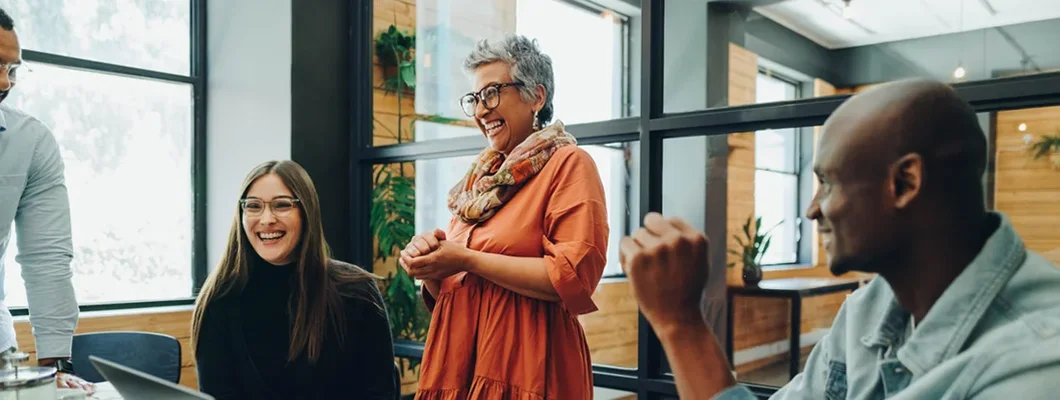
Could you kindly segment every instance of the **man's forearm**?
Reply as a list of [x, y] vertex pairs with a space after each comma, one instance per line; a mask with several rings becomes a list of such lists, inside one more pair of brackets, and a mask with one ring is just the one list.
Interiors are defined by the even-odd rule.
[[680, 398], [703, 400], [710, 399], [726, 389], [736, 384], [727, 360], [715, 336], [705, 324], [690, 324], [657, 332], [672, 370]]

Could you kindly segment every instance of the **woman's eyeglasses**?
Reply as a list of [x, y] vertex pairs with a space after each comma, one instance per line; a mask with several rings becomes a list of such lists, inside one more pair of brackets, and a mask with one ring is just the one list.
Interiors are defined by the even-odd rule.
[[461, 107], [464, 113], [469, 117], [474, 117], [477, 106], [480, 101], [487, 110], [492, 110], [499, 106], [500, 100], [500, 90], [506, 87], [513, 86], [523, 86], [522, 82], [512, 82], [510, 83], [502, 83], [490, 85], [484, 88], [477, 93], [469, 93], [461, 97], [459, 101]]
[[254, 198], [240, 200], [240, 204], [244, 213], [251, 216], [258, 216], [262, 214], [266, 207], [270, 208], [273, 214], [279, 216], [284, 216], [292, 211], [300, 201], [299, 199], [287, 198], [278, 198], [267, 202], [263, 200]]

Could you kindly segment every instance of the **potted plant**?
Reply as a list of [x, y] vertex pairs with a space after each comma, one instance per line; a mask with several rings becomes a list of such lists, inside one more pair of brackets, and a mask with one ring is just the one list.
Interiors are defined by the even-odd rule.
[[1048, 158], [1054, 169], [1060, 169], [1060, 135], [1053, 136], [1049, 135], [1043, 135], [1036, 141], [1029, 143], [1028, 151], [1035, 160], [1048, 156]]
[[[737, 235], [733, 235], [740, 247], [735, 249], [730, 249], [729, 253], [740, 257], [743, 267], [742, 277], [746, 285], [756, 285], [761, 281], [762, 277], [761, 261], [763, 257], [768, 249], [771, 242], [771, 231], [781, 224], [783, 221], [769, 229], [764, 231], [761, 229], [762, 217], [755, 218], [752, 214], [747, 220], [742, 229], [743, 236]], [[728, 268], [736, 265], [736, 261], [728, 264]], [[751, 226], [752, 220], [754, 220], [754, 229], [752, 233]]]

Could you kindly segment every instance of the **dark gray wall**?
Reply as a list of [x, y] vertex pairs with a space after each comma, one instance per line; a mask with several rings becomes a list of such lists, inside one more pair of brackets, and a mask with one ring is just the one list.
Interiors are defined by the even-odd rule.
[[350, 202], [349, 188], [350, 148], [349, 92], [350, 16], [349, 2], [344, 0], [292, 0], [291, 53], [291, 159], [301, 164], [313, 179], [320, 199], [325, 236], [332, 248], [334, 258], [351, 262], [351, 231], [348, 225]]

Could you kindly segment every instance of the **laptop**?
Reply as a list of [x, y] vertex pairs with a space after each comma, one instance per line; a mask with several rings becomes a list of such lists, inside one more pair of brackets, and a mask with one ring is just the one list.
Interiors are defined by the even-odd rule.
[[94, 356], [89, 356], [90, 361], [96, 369], [106, 380], [112, 384], [124, 400], [215, 400], [212, 396], [186, 388], [162, 379], [122, 365]]

